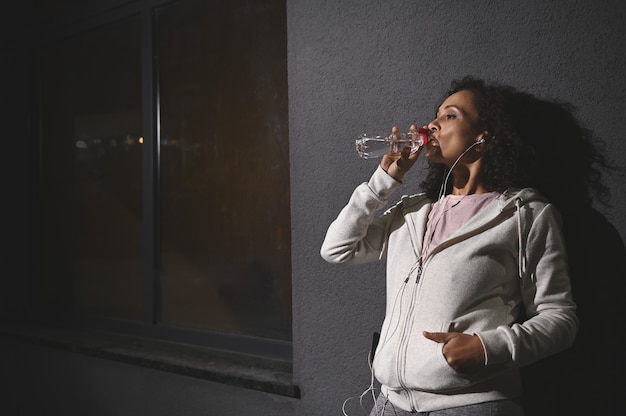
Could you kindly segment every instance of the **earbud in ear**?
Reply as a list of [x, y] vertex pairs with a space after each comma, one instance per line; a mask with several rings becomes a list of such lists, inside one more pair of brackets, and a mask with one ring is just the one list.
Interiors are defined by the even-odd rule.
[[493, 135], [492, 137], [489, 132], [485, 131], [484, 131], [481, 136], [481, 137], [482, 138], [475, 143], [480, 144], [491, 143], [493, 139]]

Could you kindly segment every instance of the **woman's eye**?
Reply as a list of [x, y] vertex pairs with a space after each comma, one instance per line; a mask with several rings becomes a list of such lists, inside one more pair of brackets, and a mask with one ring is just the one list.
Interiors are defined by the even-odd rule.
[[456, 114], [448, 114], [444, 117], [446, 117], [446, 119], [452, 119], [456, 118]]

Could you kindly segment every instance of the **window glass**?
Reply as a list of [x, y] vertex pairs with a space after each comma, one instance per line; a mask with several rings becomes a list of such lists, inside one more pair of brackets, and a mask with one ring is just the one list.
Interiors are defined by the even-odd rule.
[[291, 293], [289, 183], [286, 50], [286, 18], [284, 1], [181, 1], [158, 10], [156, 18], [160, 136], [160, 207], [161, 265], [160, 290], [161, 322], [169, 325], [202, 328], [232, 333], [279, 339], [291, 339]]
[[141, 52], [140, 19], [132, 18], [69, 38], [44, 48], [42, 55], [41, 109], [42, 261], [42, 297], [47, 307], [100, 317], [136, 320], [141, 319], [142, 249], [141, 89]]

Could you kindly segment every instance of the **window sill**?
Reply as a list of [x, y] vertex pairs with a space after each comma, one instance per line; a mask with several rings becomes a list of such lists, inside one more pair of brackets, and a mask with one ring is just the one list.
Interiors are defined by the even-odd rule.
[[235, 353], [191, 345], [99, 331], [21, 327], [19, 328], [0, 328], [0, 336], [26, 341], [72, 352], [183, 375], [294, 398], [300, 398], [299, 388], [292, 383], [291, 362], [282, 360]]

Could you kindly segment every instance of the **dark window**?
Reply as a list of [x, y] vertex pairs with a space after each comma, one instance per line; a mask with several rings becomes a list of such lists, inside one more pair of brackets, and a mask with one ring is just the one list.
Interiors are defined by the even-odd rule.
[[286, 14], [284, 1], [231, 0], [217, 1], [183, 0], [152, 6], [148, 12], [130, 6], [105, 15], [105, 24], [94, 18], [82, 22], [75, 34], [61, 26], [59, 39], [43, 44], [41, 56], [41, 224], [42, 228], [41, 299], [45, 312], [131, 323], [158, 335], [161, 328], [291, 341], [290, 211], [287, 109]]
[[141, 110], [141, 67], [140, 18], [129, 19], [96, 28], [51, 45], [44, 49], [42, 58], [41, 125], [43, 249], [42, 280], [47, 305], [53, 309], [88, 315], [140, 321], [142, 308], [142, 163]]
[[199, 1], [178, 3], [157, 11], [157, 42], [160, 127], [161, 291], [161, 319], [165, 324], [188, 326], [281, 339], [290, 339], [291, 317], [289, 180], [286, 79], [286, 53], [284, 4], [277, 1]]

